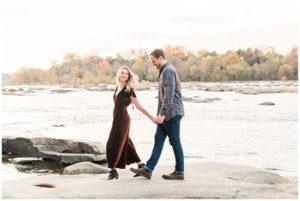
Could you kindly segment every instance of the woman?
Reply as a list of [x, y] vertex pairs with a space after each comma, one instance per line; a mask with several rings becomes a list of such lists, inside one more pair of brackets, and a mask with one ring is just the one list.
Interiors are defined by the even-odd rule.
[[134, 145], [129, 136], [130, 124], [130, 117], [127, 112], [127, 108], [132, 102], [136, 107], [136, 108], [144, 114], [154, 122], [154, 117], [149, 114], [140, 104], [137, 99], [134, 91], [137, 80], [136, 76], [134, 74], [127, 66], [122, 66], [118, 71], [116, 76], [116, 80], [117, 86], [113, 98], [115, 103], [113, 113], [113, 120], [112, 127], [110, 133], [109, 138], [106, 145], [106, 150], [108, 166], [111, 170], [106, 180], [118, 179], [118, 173], [116, 168], [125, 169], [126, 165], [137, 163], [139, 168], [143, 167], [144, 165], [141, 161], [135, 149]]

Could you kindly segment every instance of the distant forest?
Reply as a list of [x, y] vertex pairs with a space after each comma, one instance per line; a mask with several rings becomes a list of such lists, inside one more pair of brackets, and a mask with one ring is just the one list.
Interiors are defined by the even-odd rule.
[[[257, 49], [247, 48], [249, 49], [239, 49], [235, 51], [228, 51], [222, 54], [212, 51], [201, 50], [196, 53], [182, 46], [165, 46], [164, 49], [166, 58], [169, 63], [174, 65], [182, 81], [249, 81], [272, 80], [298, 80], [298, 47], [293, 47], [284, 55], [277, 53], [273, 47]], [[125, 53], [118, 53], [116, 57], [109, 57], [103, 58], [96, 55], [86, 55], [82, 56], [71, 52], [65, 55], [61, 64], [53, 60], [48, 70], [44, 70], [33, 67], [22, 67], [13, 74], [2, 74], [2, 83], [15, 85], [24, 84], [71, 84], [75, 85], [107, 83], [114, 83], [117, 70], [121, 66], [126, 65], [132, 69], [138, 76], [140, 81], [148, 81], [152, 82], [157, 80], [158, 72], [152, 64], [150, 59], [149, 52], [139, 49], [132, 49]]]

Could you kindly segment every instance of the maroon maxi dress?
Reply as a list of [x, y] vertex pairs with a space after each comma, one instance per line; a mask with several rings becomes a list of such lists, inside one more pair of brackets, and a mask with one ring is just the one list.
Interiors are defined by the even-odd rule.
[[129, 93], [125, 91], [125, 87], [116, 95], [117, 88], [115, 91], [113, 98], [115, 103], [113, 113], [113, 121], [112, 126], [108, 140], [106, 146], [106, 151], [108, 166], [109, 168], [114, 169], [116, 168], [125, 169], [127, 163], [127, 165], [141, 161], [136, 151], [133, 143], [129, 136], [130, 124], [131, 121], [127, 109], [131, 102], [130, 96], [136, 97], [133, 89], [131, 89]]

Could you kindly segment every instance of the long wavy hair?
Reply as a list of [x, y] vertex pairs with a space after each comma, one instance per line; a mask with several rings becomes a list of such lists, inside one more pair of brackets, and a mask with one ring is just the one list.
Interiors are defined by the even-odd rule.
[[126, 89], [125, 90], [128, 94], [130, 91], [132, 87], [133, 91], [134, 89], [135, 91], [138, 83], [138, 76], [126, 66], [123, 66], [119, 68], [116, 76], [116, 83], [118, 86], [120, 82], [119, 77], [119, 76], [121, 72], [121, 70], [126, 69], [128, 72], [128, 78], [126, 82], [125, 87]]

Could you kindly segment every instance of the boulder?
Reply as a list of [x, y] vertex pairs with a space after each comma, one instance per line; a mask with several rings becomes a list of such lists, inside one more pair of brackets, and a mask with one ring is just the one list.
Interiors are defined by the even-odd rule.
[[100, 174], [109, 173], [110, 169], [102, 166], [100, 165], [95, 164], [91, 162], [81, 162], [69, 166], [65, 168], [62, 174], [65, 175], [83, 174]]
[[28, 164], [39, 163], [43, 162], [43, 159], [41, 158], [25, 157], [19, 157], [21, 158], [16, 158], [8, 159], [12, 162], [18, 164]]
[[105, 162], [106, 160], [106, 154], [92, 154], [68, 153], [63, 153], [47, 151], [43, 151], [43, 158], [48, 158], [56, 160], [64, 164], [72, 164], [84, 161]]
[[97, 142], [79, 141], [61, 139], [47, 138], [26, 138], [22, 137], [12, 138], [2, 137], [2, 153], [6, 153], [19, 154], [32, 157], [38, 157], [50, 159], [58, 161], [62, 163], [69, 164], [85, 161], [103, 162], [106, 161], [106, 147], [102, 144]]
[[268, 171], [262, 171], [259, 170], [255, 171], [247, 171], [249, 172], [243, 171], [237, 172], [232, 174], [232, 176], [227, 178], [244, 181], [251, 183], [262, 184], [271, 184], [269, 185], [284, 183], [288, 181], [276, 173], [275, 173]]

